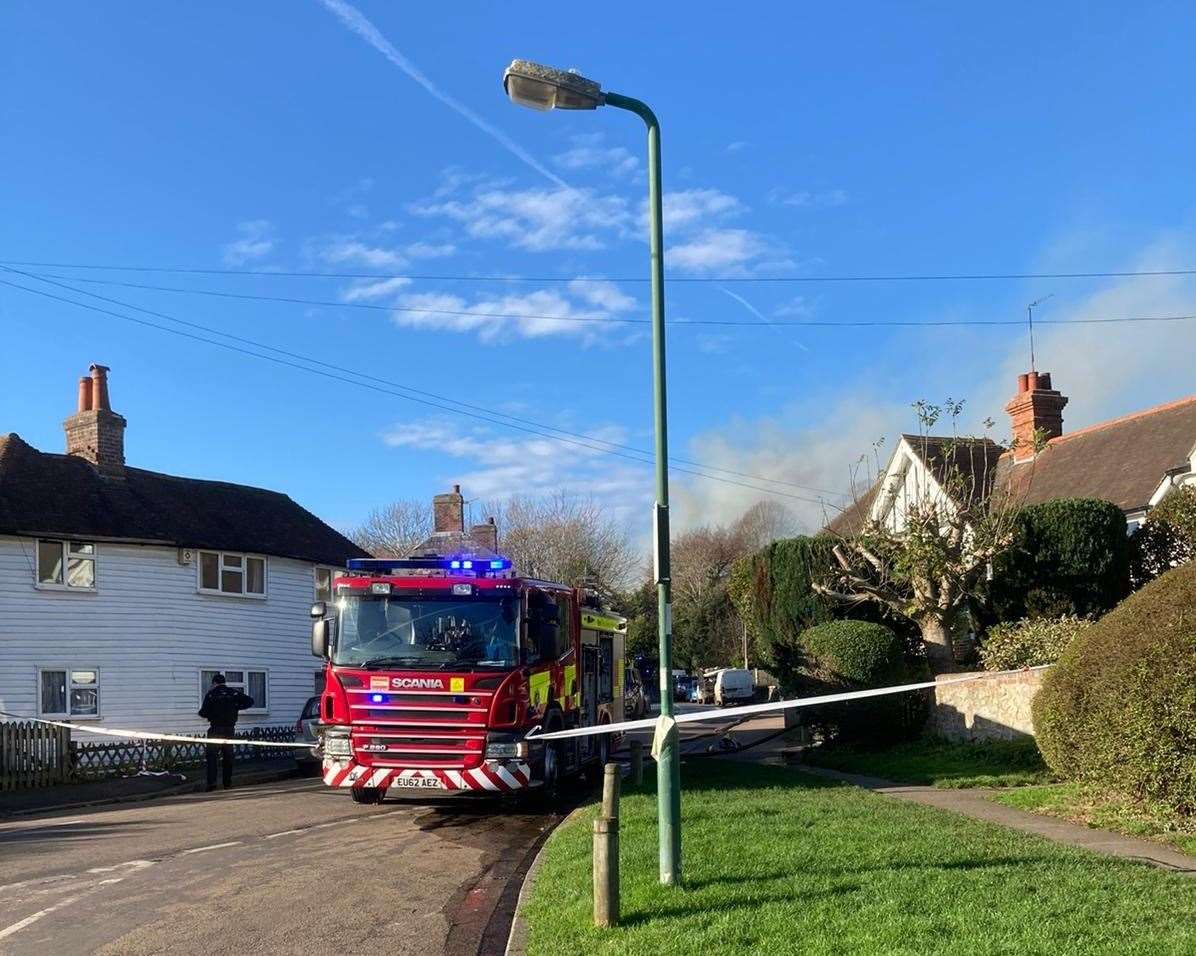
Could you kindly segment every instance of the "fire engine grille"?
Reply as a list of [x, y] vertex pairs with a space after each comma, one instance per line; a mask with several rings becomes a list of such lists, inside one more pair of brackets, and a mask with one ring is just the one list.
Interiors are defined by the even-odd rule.
[[368, 766], [439, 769], [467, 769], [479, 766], [484, 758], [488, 706], [493, 692], [445, 694], [426, 691], [410, 692], [386, 691], [381, 702], [371, 699], [379, 692], [365, 691], [351, 698], [352, 744], [357, 761]]

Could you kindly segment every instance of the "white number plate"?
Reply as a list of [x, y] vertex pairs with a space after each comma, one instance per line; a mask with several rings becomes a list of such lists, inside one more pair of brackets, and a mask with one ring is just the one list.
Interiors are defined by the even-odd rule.
[[409, 778], [397, 777], [391, 781], [391, 786], [400, 788], [421, 789], [444, 789], [443, 785], [436, 777], [413, 777]]

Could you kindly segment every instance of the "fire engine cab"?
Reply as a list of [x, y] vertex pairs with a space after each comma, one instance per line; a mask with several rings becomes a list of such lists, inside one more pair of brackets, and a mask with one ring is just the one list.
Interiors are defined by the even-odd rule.
[[531, 790], [554, 791], [561, 779], [593, 763], [606, 763], [612, 742], [610, 733], [540, 744], [526, 735], [535, 728], [549, 731], [621, 721], [623, 713], [624, 640], [627, 620], [604, 609], [594, 591], [515, 576], [507, 558], [351, 559], [347, 574], [335, 580], [334, 601], [313, 604], [312, 652], [325, 660], [325, 687], [320, 703], [324, 783], [349, 790], [357, 803], [379, 803], [389, 788], [441, 794], [464, 793], [505, 794]]

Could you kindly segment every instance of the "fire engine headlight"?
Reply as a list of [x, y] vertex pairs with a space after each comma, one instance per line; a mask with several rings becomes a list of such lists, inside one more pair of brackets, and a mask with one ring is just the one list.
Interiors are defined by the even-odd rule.
[[517, 735], [504, 735], [490, 734], [487, 740], [485, 755], [487, 759], [507, 759], [526, 758], [528, 754], [528, 743]]
[[325, 731], [323, 739], [323, 747], [325, 756], [332, 757], [352, 757], [352, 751], [348, 731], [330, 728]]

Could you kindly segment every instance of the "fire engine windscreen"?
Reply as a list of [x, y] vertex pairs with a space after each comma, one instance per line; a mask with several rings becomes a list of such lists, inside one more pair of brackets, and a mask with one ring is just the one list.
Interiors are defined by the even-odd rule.
[[369, 595], [343, 595], [337, 599], [337, 626], [332, 663], [342, 666], [451, 669], [457, 667], [513, 667], [519, 662], [517, 597], [462, 599]]

